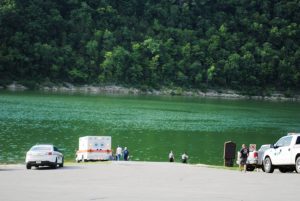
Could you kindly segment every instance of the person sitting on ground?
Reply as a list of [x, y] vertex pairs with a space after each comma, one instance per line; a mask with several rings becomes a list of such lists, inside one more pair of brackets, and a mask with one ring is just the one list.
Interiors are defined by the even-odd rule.
[[245, 146], [247, 145], [243, 144], [241, 149], [240, 152], [240, 162], [239, 167], [240, 171], [244, 170], [244, 172], [246, 172], [247, 160], [249, 153], [249, 149]]
[[172, 149], [169, 154], [169, 162], [174, 162], [174, 155], [172, 151]]
[[181, 160], [182, 158], [182, 163], [187, 163], [188, 157], [188, 156], [185, 151], [182, 155]]

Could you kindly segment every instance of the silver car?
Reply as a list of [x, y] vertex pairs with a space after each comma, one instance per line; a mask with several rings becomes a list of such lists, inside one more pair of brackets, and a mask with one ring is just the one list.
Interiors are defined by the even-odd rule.
[[39, 145], [34, 146], [27, 152], [26, 157], [26, 168], [30, 170], [32, 166], [37, 167], [37, 168], [41, 166], [49, 166], [53, 168], [57, 168], [57, 166], [62, 167], [63, 167], [64, 161], [64, 157], [63, 155], [55, 146], [47, 144], [43, 144]]

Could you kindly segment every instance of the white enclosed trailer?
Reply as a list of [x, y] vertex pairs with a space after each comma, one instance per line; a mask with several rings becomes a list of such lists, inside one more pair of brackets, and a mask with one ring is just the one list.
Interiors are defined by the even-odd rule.
[[76, 162], [85, 161], [108, 160], [110, 160], [112, 156], [111, 143], [111, 136], [86, 136], [84, 137], [80, 137], [79, 140], [79, 149], [76, 154]]

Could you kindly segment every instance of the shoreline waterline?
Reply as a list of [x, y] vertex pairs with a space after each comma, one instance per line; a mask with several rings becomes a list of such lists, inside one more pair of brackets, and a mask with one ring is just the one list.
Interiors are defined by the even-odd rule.
[[[229, 89], [221, 89], [217, 90], [211, 89], [204, 91], [197, 89], [188, 89], [186, 90], [179, 87], [169, 88], [164, 87], [158, 90], [153, 89], [143, 90], [137, 88], [114, 85], [95, 86], [93, 85], [82, 85], [76, 86], [72, 84], [68, 83], [64, 83], [60, 85], [55, 85], [47, 86], [41, 85], [36, 89], [32, 91], [39, 92], [58, 93], [69, 94], [79, 94], [102, 95], [132, 95], [134, 96], [139, 95], [162, 96], [174, 96], [208, 98], [226, 99], [233, 100], [250, 100], [277, 101], [281, 101], [300, 102], [300, 95], [296, 94], [292, 97], [286, 97], [283, 93], [279, 92], [274, 92], [270, 94], [264, 96], [260, 95], [244, 95], [237, 91]], [[4, 87], [0, 87], [0, 90], [15, 91], [26, 91], [30, 90], [27, 87], [16, 82], [13, 83]]]
[[[234, 165], [231, 167], [224, 166], [220, 165], [214, 165], [199, 163], [186, 163], [186, 164], [179, 162], [173, 162], [171, 163], [167, 161], [166, 162], [156, 161], [102, 161], [84, 162], [80, 163], [74, 162], [70, 162], [66, 161], [64, 164], [64, 166], [80, 166], [100, 165], [109, 165], [114, 163], [117, 164], [125, 164], [145, 165], [154, 165], [152, 164], [159, 165], [170, 164], [186, 166], [193, 167], [198, 167], [213, 168], [218, 169], [233, 170], [237, 170], [238, 166]], [[26, 163], [25, 162], [23, 163], [0, 163], [0, 170], [1, 172], [1, 168], [10, 168], [24, 166], [24, 170], [26, 167]]]

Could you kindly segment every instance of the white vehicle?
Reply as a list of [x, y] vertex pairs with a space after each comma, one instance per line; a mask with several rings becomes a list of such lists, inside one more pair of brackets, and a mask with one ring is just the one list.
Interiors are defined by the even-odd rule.
[[63, 167], [64, 162], [64, 158], [63, 155], [55, 146], [47, 144], [43, 144], [39, 145], [36, 145], [31, 148], [27, 153], [25, 163], [26, 161], [26, 168], [30, 170], [32, 166], [38, 167], [43, 166], [49, 166], [53, 168], [57, 168], [57, 164], [59, 167]]
[[[247, 168], [246, 166], [247, 171], [252, 171], [256, 168], [262, 168], [262, 169], [264, 172], [263, 161], [264, 152], [268, 149], [269, 149], [271, 145], [269, 144], [263, 144], [265, 145], [261, 145], [261, 147], [256, 152], [256, 149], [250, 149], [249, 154], [247, 160]], [[241, 163], [240, 162], [240, 152], [238, 152], [237, 155], [237, 164]]]
[[[258, 160], [258, 152], [256, 150], [253, 150], [249, 151], [249, 154], [247, 158], [246, 167], [247, 171], [253, 171], [255, 168], [257, 164]], [[239, 166], [240, 162], [240, 154], [241, 154], [239, 150], [237, 153], [237, 160], [236, 162]]]
[[265, 172], [269, 173], [273, 172], [275, 168], [278, 168], [280, 172], [291, 172], [295, 170], [296, 170], [297, 173], [300, 173], [300, 133], [291, 133], [281, 138], [273, 145], [271, 145], [271, 147], [265, 151], [264, 155], [264, 159], [263, 163]]
[[256, 152], [258, 152], [257, 163], [256, 167], [261, 168], [262, 168], [263, 172], [264, 171], [263, 162], [264, 152], [272, 146], [269, 144], [265, 144], [263, 145], [262, 145], [258, 151]]
[[76, 154], [76, 161], [78, 162], [83, 161], [81, 162], [88, 161], [105, 160], [109, 160], [112, 158], [111, 141], [111, 137], [109, 136], [87, 136], [83, 137], [79, 137], [79, 149]]

